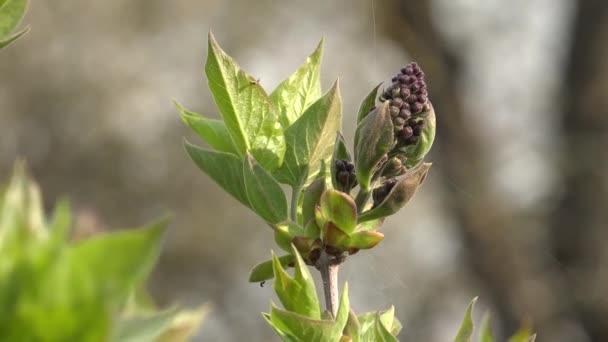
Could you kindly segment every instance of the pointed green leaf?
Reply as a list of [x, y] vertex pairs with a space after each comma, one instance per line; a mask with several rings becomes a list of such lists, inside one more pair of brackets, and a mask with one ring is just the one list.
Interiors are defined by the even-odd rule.
[[[251, 270], [250, 275], [248, 281], [252, 283], [264, 281], [270, 279], [274, 278], [273, 269], [273, 260], [268, 260], [258, 264]], [[277, 258], [283, 268], [288, 268], [290, 264], [294, 263], [295, 259], [293, 255], [289, 254]]]
[[535, 339], [535, 335], [533, 335], [530, 326], [526, 324], [507, 340], [507, 342], [533, 342]]
[[379, 230], [384, 222], [385, 218], [379, 218], [381, 219], [372, 220], [361, 222], [357, 225], [356, 232], [361, 231], [374, 231]]
[[56, 244], [60, 245], [64, 244], [67, 240], [70, 232], [71, 220], [71, 212], [69, 204], [66, 200], [61, 200], [56, 206], [54, 211], [52, 220], [50, 226], [50, 233]]
[[249, 201], [246, 191], [243, 173], [243, 161], [234, 155], [228, 153], [212, 151], [198, 147], [184, 140], [184, 146], [187, 152], [200, 169], [208, 175], [214, 182], [244, 205], [252, 209], [253, 208]]
[[455, 338], [454, 342], [471, 342], [474, 328], [474, 322], [473, 324], [472, 314], [474, 306], [477, 300], [477, 297], [472, 300], [467, 309], [462, 323], [458, 333]]
[[351, 338], [352, 342], [360, 342], [361, 328], [361, 326], [358, 319], [356, 315], [352, 309], [349, 312], [349, 314], [348, 319], [345, 327], [343, 333]]
[[432, 163], [423, 163], [415, 169], [410, 171], [402, 178], [398, 182], [391, 190], [383, 202], [382, 202], [373, 209], [362, 213], [359, 217], [359, 222], [363, 222], [382, 218], [391, 215], [395, 213], [405, 206], [414, 195], [416, 191], [424, 180]]
[[113, 295], [117, 306], [127, 297], [129, 291], [137, 284], [145, 280], [155, 264], [160, 252], [160, 244], [168, 221], [165, 219], [156, 223], [140, 229], [122, 231], [110, 234], [101, 234], [91, 239], [82, 242], [74, 246], [70, 256], [73, 261], [90, 271], [94, 281], [104, 288], [104, 292], [110, 300]]
[[304, 192], [302, 204], [302, 220], [303, 224], [308, 224], [310, 220], [314, 219], [314, 215], [315, 207], [319, 205], [321, 196], [326, 188], [326, 183], [324, 178], [318, 178], [308, 186]]
[[211, 33], [209, 33], [208, 56], [205, 68], [209, 86], [215, 101], [222, 115], [227, 129], [231, 136], [239, 155], [243, 157], [248, 150], [266, 170], [273, 170], [281, 165], [285, 151], [285, 139], [276, 111], [262, 87], [250, 76], [243, 72], [233, 60], [220, 47]]
[[357, 222], [357, 209], [354, 200], [348, 195], [342, 192], [331, 189], [325, 191], [321, 197], [320, 204], [321, 212], [324, 218], [334, 223], [337, 227], [348, 235], [352, 234], [354, 232]]
[[279, 260], [273, 252], [273, 267], [275, 279], [273, 287], [277, 295], [284, 307], [288, 310], [312, 319], [320, 319], [320, 311], [319, 304], [313, 280], [308, 268], [303, 261], [294, 246], [292, 250], [295, 257], [295, 273], [293, 278], [288, 275], [281, 265]]
[[486, 313], [483, 318], [480, 330], [480, 342], [494, 342], [494, 339], [491, 331], [490, 320], [490, 314]]
[[298, 186], [303, 183], [303, 178], [316, 176], [320, 169], [322, 161], [328, 162], [332, 154], [335, 135], [340, 128], [342, 106], [337, 81], [332, 88], [322, 97], [311, 105], [285, 132], [285, 136], [287, 143], [287, 148], [283, 165], [273, 173], [280, 182], [294, 186]]
[[362, 102], [359, 108], [357, 118], [357, 123], [359, 124], [371, 111], [375, 106], [378, 90], [382, 83], [380, 83], [374, 88], [370, 92]]
[[270, 100], [277, 107], [279, 114], [279, 121], [283, 128], [286, 129], [301, 116], [308, 107], [319, 98], [321, 94], [320, 73], [320, 68], [324, 39], [322, 39], [313, 53], [307, 58], [305, 63], [299, 67], [297, 71], [279, 85], [270, 95]]
[[223, 121], [210, 119], [204, 117], [199, 114], [189, 111], [184, 108], [175, 100], [174, 104], [178, 110], [183, 121], [207, 143], [217, 151], [238, 155], [238, 152]]
[[266, 221], [271, 224], [275, 224], [286, 220], [288, 210], [287, 203], [284, 192], [278, 182], [248, 154], [243, 163], [243, 171], [245, 187], [248, 199], [254, 211]]
[[4, 0], [0, 5], [0, 40], [2, 40], [12, 32], [17, 26], [23, 17], [25, 13], [27, 6], [27, 0]]
[[152, 341], [161, 336], [163, 332], [169, 328], [173, 320], [179, 312], [177, 309], [169, 309], [169, 310], [158, 312], [151, 314], [119, 319], [114, 329], [113, 336], [109, 341], [122, 342], [129, 342]]
[[205, 304], [193, 310], [185, 310], [179, 311], [177, 315], [174, 318], [170, 326], [156, 341], [157, 342], [189, 341], [198, 331], [202, 322], [209, 313], [210, 311], [210, 305]]
[[[374, 330], [375, 334], [374, 341], [383, 342], [399, 342], [397, 338], [394, 336], [392, 334], [386, 326], [382, 319], [378, 313], [377, 317], [375, 321]], [[392, 321], [391, 324], [392, 326]]]
[[356, 174], [359, 185], [362, 189], [369, 190], [373, 174], [378, 170], [379, 164], [393, 146], [394, 140], [393, 126], [388, 108], [388, 102], [385, 102], [379, 107], [370, 112], [359, 124], [355, 133], [355, 160]]

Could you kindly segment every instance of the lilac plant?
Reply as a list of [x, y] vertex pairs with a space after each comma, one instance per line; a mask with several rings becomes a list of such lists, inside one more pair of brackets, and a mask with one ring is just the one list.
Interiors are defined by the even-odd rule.
[[[185, 140], [185, 149], [200, 169], [237, 200], [255, 212], [272, 230], [276, 243], [283, 253], [255, 266], [249, 276], [249, 282], [261, 282], [274, 278], [274, 289], [283, 307], [271, 306], [270, 312], [262, 315], [283, 341], [396, 341], [401, 325], [394, 315], [394, 308], [358, 315], [350, 308], [347, 283], [340, 296], [338, 289], [338, 267], [355, 253], [378, 246], [385, 236], [380, 230], [386, 218], [396, 213], [410, 201], [425, 179], [431, 164], [424, 162], [435, 138], [436, 120], [422, 68], [414, 62], [403, 67], [386, 87], [376, 86], [363, 100], [356, 115], [357, 123], [353, 147], [349, 148], [341, 133], [342, 103], [337, 80], [325, 94], [321, 93], [320, 72], [323, 40], [299, 68], [268, 95], [256, 79], [245, 73], [220, 47], [213, 36], [209, 34], [208, 55], [205, 69], [210, 90], [222, 116], [221, 120], [207, 118], [176, 105], [184, 122], [196, 132], [209, 147], [203, 149]], [[472, 333], [472, 303], [455, 341], [470, 341]], [[317, 269], [321, 274], [325, 298], [325, 309], [321, 308], [309, 268]], [[483, 341], [492, 341], [489, 329], [483, 328]], [[281, 184], [291, 187], [289, 202]], [[530, 334], [521, 334], [524, 338], [512, 341], [528, 341]], [[293, 277], [287, 272], [287, 268], [294, 268]]]

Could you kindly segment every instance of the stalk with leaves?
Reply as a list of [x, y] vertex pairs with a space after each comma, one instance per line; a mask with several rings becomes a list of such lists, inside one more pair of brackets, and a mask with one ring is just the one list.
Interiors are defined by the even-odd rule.
[[[249, 282], [260, 282], [274, 278], [274, 289], [284, 309], [274, 305], [262, 316], [284, 341], [394, 341], [402, 326], [394, 316], [394, 309], [356, 315], [350, 307], [346, 283], [340, 296], [338, 286], [338, 266], [360, 250], [375, 248], [385, 236], [379, 231], [386, 217], [396, 213], [408, 203], [423, 182], [432, 164], [423, 161], [432, 146], [435, 135], [435, 113], [429, 98], [424, 72], [418, 64], [410, 63], [400, 70], [387, 87], [375, 86], [362, 102], [356, 115], [357, 123], [353, 148], [349, 148], [341, 133], [342, 104], [338, 81], [325, 93], [321, 93], [320, 74], [323, 40], [299, 68], [268, 95], [256, 79], [244, 72], [222, 49], [210, 32], [205, 70], [210, 90], [222, 116], [221, 120], [211, 119], [187, 110], [176, 102], [176, 106], [184, 122], [199, 135], [209, 148], [198, 147], [188, 141], [184, 141], [186, 151], [201, 170], [238, 201], [252, 210], [270, 226], [277, 244], [283, 253], [255, 266], [249, 277]], [[321, 308], [309, 267], [317, 269], [321, 273], [326, 309]], [[470, 341], [472, 332], [471, 305], [456, 341]], [[289, 201], [281, 184], [291, 187]], [[491, 341], [489, 330], [484, 328], [484, 341]], [[290, 276], [286, 268], [294, 268], [294, 275]]]

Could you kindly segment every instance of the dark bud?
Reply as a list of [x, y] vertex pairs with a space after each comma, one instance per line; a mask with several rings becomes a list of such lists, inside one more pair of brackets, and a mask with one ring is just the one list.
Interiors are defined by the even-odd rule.
[[411, 116], [411, 112], [407, 109], [401, 109], [401, 111], [399, 113], [398, 117], [403, 119], [406, 120]]
[[413, 135], [405, 141], [407, 145], [415, 145], [418, 141], [418, 137]]
[[413, 113], [418, 113], [422, 111], [423, 109], [423, 105], [419, 102], [415, 102], [411, 107], [411, 109]]
[[394, 122], [395, 126], [399, 126], [403, 127], [405, 124], [406, 120], [400, 116], [396, 118]]
[[335, 162], [336, 170], [341, 171], [345, 169], [345, 161], [341, 160], [336, 160]]
[[372, 195], [373, 201], [373, 205], [372, 209], [384, 201], [390, 192], [397, 183], [396, 179], [393, 178], [388, 180], [383, 184], [379, 187], [373, 190]]
[[406, 101], [411, 104], [412, 104], [417, 101], [417, 96], [413, 94], [409, 95], [406, 99]]
[[402, 131], [402, 140], [403, 138], [406, 142], [413, 136], [414, 132], [412, 127], [410, 126], [405, 126]]
[[399, 89], [401, 89], [401, 96], [402, 98], [406, 98], [410, 95], [410, 91], [409, 87], [405, 86], [403, 86]]
[[413, 134], [416, 136], [420, 136], [422, 129], [422, 125], [416, 125], [413, 129]]
[[[406, 83], [407, 77], [408, 76], [403, 75], [399, 75], [399, 76], [395, 78], [397, 79], [399, 83], [404, 84]], [[395, 82], [395, 80], [392, 81]]]
[[413, 68], [411, 66], [407, 66], [409, 67], [406, 67], [402, 69], [401, 70], [404, 75], [406, 75], [410, 76], [414, 74]]
[[399, 108], [403, 105], [404, 101], [400, 98], [393, 98], [395, 99], [391, 100], [391, 105]]
[[406, 84], [410, 85], [416, 81], [417, 80], [415, 76], [411, 76], [407, 78], [406, 83]]
[[418, 100], [418, 102], [422, 103], [426, 103], [428, 99], [428, 95], [424, 94], [421, 94], [417, 96]]
[[348, 162], [346, 163], [345, 164], [345, 170], [349, 172], [354, 172], [354, 164], [349, 162]]
[[390, 109], [389, 110], [391, 117], [395, 118], [393, 117], [395, 117], [399, 114], [400, 110], [398, 107], [392, 106], [388, 108]]
[[395, 82], [399, 79], [397, 77], [393, 77], [391, 80], [393, 82]]
[[420, 80], [424, 79], [425, 75], [423, 71], [421, 69], [420, 72], [416, 75]]

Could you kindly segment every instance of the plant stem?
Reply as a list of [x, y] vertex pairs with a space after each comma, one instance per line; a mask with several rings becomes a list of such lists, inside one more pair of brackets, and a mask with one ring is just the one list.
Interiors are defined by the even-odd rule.
[[371, 193], [370, 191], [361, 188], [355, 199], [356, 207], [357, 205], [357, 210], [359, 214], [363, 211]]
[[290, 219], [295, 223], [297, 223], [298, 215], [299, 196], [301, 191], [301, 186], [295, 186], [293, 187], [292, 188], [291, 200], [290, 209]]
[[338, 279], [339, 262], [334, 258], [323, 251], [317, 263], [317, 268], [320, 270], [323, 283], [326, 307], [326, 310], [330, 312], [334, 318], [336, 317], [338, 308], [338, 298], [339, 296]]

